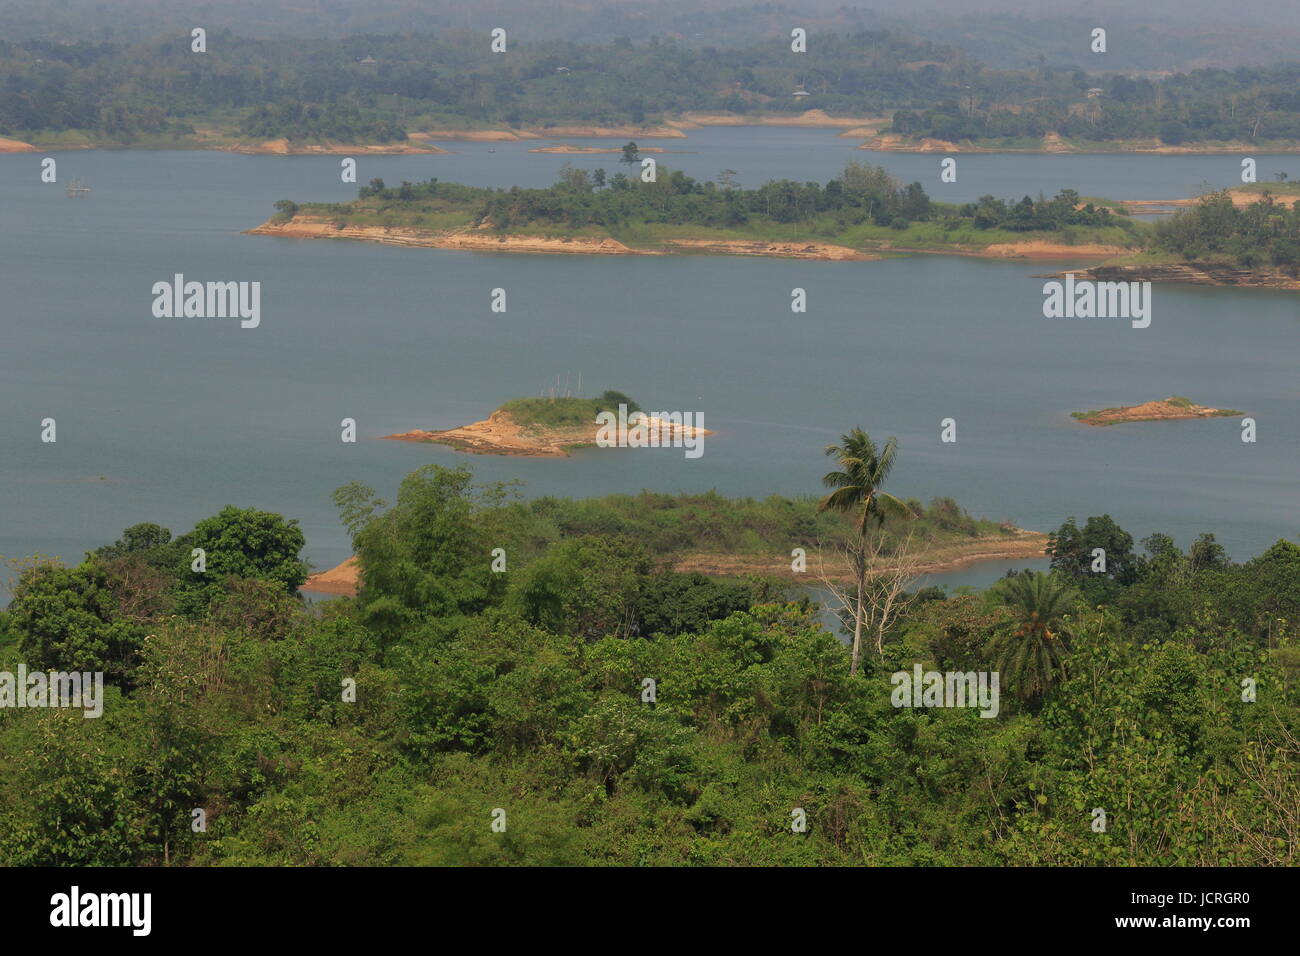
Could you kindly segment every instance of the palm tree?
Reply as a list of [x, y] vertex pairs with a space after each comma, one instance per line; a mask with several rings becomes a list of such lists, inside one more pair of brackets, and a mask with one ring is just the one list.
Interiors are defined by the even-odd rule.
[[999, 585], [1001, 601], [1013, 612], [1014, 626], [994, 639], [996, 665], [1001, 675], [1009, 680], [1017, 697], [1027, 702], [1045, 695], [1065, 673], [1066, 644], [1058, 623], [1072, 608], [1078, 596], [1076, 591], [1054, 574], [1026, 571], [1007, 579]]
[[911, 517], [911, 512], [905, 503], [881, 489], [894, 465], [897, 443], [892, 435], [880, 450], [863, 430], [857, 427], [842, 437], [839, 445], [832, 444], [826, 448], [826, 454], [835, 458], [843, 470], [829, 472], [823, 479], [823, 485], [834, 490], [819, 502], [818, 511], [831, 510], [854, 515], [858, 541], [853, 557], [857, 594], [854, 610], [854, 638], [852, 647], [851, 674], [856, 675], [860, 659], [864, 608], [864, 594], [868, 569], [867, 538], [873, 524], [878, 528], [888, 516]]

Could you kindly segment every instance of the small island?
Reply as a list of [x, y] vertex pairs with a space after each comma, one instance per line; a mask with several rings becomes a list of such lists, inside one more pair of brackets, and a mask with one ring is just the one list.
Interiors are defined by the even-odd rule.
[[[647, 413], [636, 403], [621, 392], [607, 389], [599, 398], [560, 396], [512, 399], [495, 410], [486, 420], [442, 431], [415, 430], [383, 437], [392, 440], [446, 444], [458, 450], [472, 453], [537, 457], [567, 457], [573, 449], [603, 446], [598, 437], [604, 427], [598, 421], [599, 416], [618, 418], [635, 428], [640, 425], [653, 435], [657, 446], [693, 445], [711, 432], [701, 426], [684, 423], [677, 414], [665, 412]], [[638, 447], [633, 440], [626, 445]], [[623, 445], [622, 440], [609, 443]]]
[[[287, 238], [346, 239], [471, 251], [621, 255], [705, 254], [861, 261], [925, 252], [1001, 258], [1103, 259], [1143, 251], [1150, 230], [1117, 205], [1064, 189], [1052, 198], [1005, 201], [986, 196], [976, 203], [956, 204], [932, 200], [920, 183], [903, 184], [879, 166], [849, 161], [840, 175], [823, 184], [769, 181], [756, 188], [739, 188], [732, 171], [723, 171], [717, 181], [700, 181], [660, 164], [650, 182], [635, 172], [578, 169], [566, 163], [556, 184], [545, 188], [493, 189], [432, 180], [389, 187], [381, 178], [359, 187], [357, 199], [343, 203], [275, 202], [276, 214], [247, 234]], [[626, 156], [639, 156], [635, 142], [622, 149]]]
[[1240, 416], [1242, 411], [1219, 409], [1194, 404], [1188, 398], [1181, 396], [1171, 396], [1166, 399], [1148, 402], [1133, 406], [1115, 407], [1084, 412], [1071, 412], [1072, 417], [1088, 425], [1105, 426], [1125, 422], [1162, 421], [1183, 419]]

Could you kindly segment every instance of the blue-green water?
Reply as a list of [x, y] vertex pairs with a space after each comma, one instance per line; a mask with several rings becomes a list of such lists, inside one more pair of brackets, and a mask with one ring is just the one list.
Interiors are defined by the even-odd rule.
[[[892, 490], [909, 497], [952, 496], [975, 513], [1046, 531], [1069, 515], [1110, 514], [1137, 537], [1160, 529], [1184, 542], [1209, 530], [1239, 559], [1297, 531], [1296, 347], [1300, 298], [1281, 292], [1157, 286], [1150, 329], [1114, 320], [1044, 319], [1039, 274], [1060, 265], [941, 257], [842, 263], [715, 257], [670, 258], [503, 255], [243, 236], [279, 198], [345, 199], [356, 189], [339, 182], [337, 157], [245, 157], [216, 152], [58, 152], [60, 185], [38, 182], [39, 154], [0, 155], [0, 404], [0, 556], [45, 553], [73, 560], [138, 521], [157, 521], [179, 532], [229, 503], [280, 511], [301, 521], [313, 563], [328, 568], [349, 553], [328, 494], [354, 478], [390, 494], [403, 475], [426, 462], [469, 463], [483, 480], [522, 478], [528, 494], [594, 495], [651, 488], [756, 495], [818, 492], [825, 445], [854, 424], [901, 441]], [[692, 152], [666, 158], [695, 176], [734, 167], [748, 186], [771, 176], [825, 180], [849, 158], [878, 159], [944, 198], [1053, 192], [1062, 185], [1112, 197], [1165, 198], [1235, 181], [1238, 157], [976, 155], [963, 157], [952, 197], [940, 191], [936, 155], [869, 154], [823, 130], [705, 130], [663, 145]], [[438, 429], [481, 419], [502, 401], [581, 374], [584, 392], [617, 387], [650, 407], [701, 412], [711, 430], [702, 459], [687, 460], [679, 450], [587, 452], [562, 460], [464, 456], [444, 447], [380, 441], [378, 436], [418, 427]], [[454, 180], [495, 185], [549, 183], [562, 160], [614, 169], [616, 157], [529, 155], [524, 144], [448, 144], [453, 156], [364, 158], [359, 178]], [[180, 271], [189, 279], [262, 281], [262, 326], [244, 331], [234, 319], [154, 319], [150, 286]], [[1244, 445], [1236, 418], [1088, 429], [1068, 412], [1175, 395], [1245, 411], [1258, 420], [1259, 442]], [[943, 576], [944, 583], [984, 583], [1005, 568], [987, 565]], [[62, 186], [75, 175], [93, 186], [89, 199], [69, 200]], [[1300, 173], [1296, 157], [1267, 157], [1261, 171]], [[808, 290], [809, 312], [791, 314], [790, 289]], [[357, 419], [360, 441], [339, 441], [341, 418]], [[940, 419], [956, 418], [958, 442], [940, 443]], [[40, 442], [40, 421], [57, 419], [58, 443]], [[507, 289], [507, 313], [489, 311], [491, 289]]]

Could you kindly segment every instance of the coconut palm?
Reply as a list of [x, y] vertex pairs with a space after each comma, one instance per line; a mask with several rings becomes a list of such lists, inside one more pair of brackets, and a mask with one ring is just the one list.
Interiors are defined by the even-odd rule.
[[858, 538], [856, 550], [852, 551], [857, 593], [854, 611], [854, 638], [852, 647], [851, 674], [856, 675], [860, 659], [864, 609], [864, 594], [868, 569], [867, 535], [881, 526], [887, 516], [912, 517], [911, 511], [904, 502], [881, 489], [895, 462], [897, 440], [891, 436], [882, 448], [878, 448], [868, 435], [859, 427], [840, 437], [840, 444], [826, 447], [826, 454], [836, 459], [843, 470], [829, 472], [823, 479], [823, 485], [834, 490], [819, 502], [818, 511], [832, 510], [853, 515]]
[[1021, 573], [1005, 580], [999, 586], [1001, 600], [1013, 613], [1012, 626], [994, 639], [993, 648], [1002, 683], [1010, 686], [1017, 697], [1026, 703], [1045, 695], [1065, 673], [1067, 648], [1060, 620], [1074, 607], [1078, 593], [1056, 575], [1036, 571]]

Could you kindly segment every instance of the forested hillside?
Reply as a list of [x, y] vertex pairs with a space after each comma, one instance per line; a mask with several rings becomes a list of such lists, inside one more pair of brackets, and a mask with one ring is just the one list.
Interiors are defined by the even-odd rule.
[[[1052, 538], [1052, 574], [1017, 574], [980, 596], [920, 590], [851, 677], [848, 647], [821, 626], [811, 604], [761, 581], [715, 581], [663, 571], [651, 554], [663, 536], [624, 535], [630, 521], [673, 501], [647, 498], [631, 510], [555, 500], [512, 504], [499, 487], [475, 488], [468, 472], [430, 466], [408, 477], [391, 505], [353, 484], [336, 495], [365, 573], [361, 596], [310, 608], [293, 595], [305, 575], [301, 531], [278, 515], [230, 507], [178, 538], [156, 525], [135, 526], [73, 568], [37, 561], [20, 574], [11, 607], [0, 618], [0, 665], [106, 670], [110, 684], [101, 719], [66, 710], [0, 708], [0, 862], [7, 864], [1160, 864], [1294, 864], [1298, 840], [1300, 547], [1288, 540], [1237, 564], [1206, 534], [1185, 552], [1161, 534], [1136, 544], [1107, 517], [1066, 521]], [[762, 506], [716, 499], [677, 510], [678, 533], [693, 541], [741, 522], [776, 539], [804, 541], [849, 516], [775, 499]], [[913, 709], [891, 705], [890, 672], [913, 667], [1002, 671], [1002, 702], [994, 720], [970, 708]], [[206, 575], [189, 570], [194, 547], [210, 555]], [[493, 547], [509, 555], [506, 572], [490, 570]], [[1095, 547], [1109, 555], [1105, 573], [1091, 571]], [[793, 811], [805, 811], [807, 832], [792, 830]], [[191, 827], [194, 809], [206, 811], [206, 831]], [[505, 811], [506, 832], [490, 828], [495, 810]], [[1092, 827], [1097, 807], [1109, 817], [1104, 833]]]
[[542, 128], [549, 124], [646, 125], [694, 112], [727, 112], [741, 116], [789, 116], [812, 108], [853, 117], [890, 117], [893, 131], [905, 136], [1011, 144], [1052, 133], [1087, 144], [1156, 138], [1167, 144], [1300, 139], [1299, 65], [1293, 64], [1225, 70], [1208, 69], [1156, 79], [1038, 65], [1016, 70], [986, 68], [960, 50], [885, 30], [811, 34], [807, 53], [792, 53], [788, 36], [733, 48], [697, 47], [670, 37], [590, 43], [508, 40], [506, 54], [491, 53], [487, 33], [451, 29], [434, 35], [360, 35], [334, 39], [252, 39], [214, 30], [204, 53], [192, 52], [188, 31], [133, 44], [39, 39], [0, 42], [0, 135], [46, 143], [220, 145], [234, 138], [387, 143], [429, 129]]

